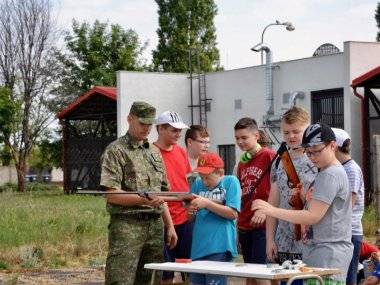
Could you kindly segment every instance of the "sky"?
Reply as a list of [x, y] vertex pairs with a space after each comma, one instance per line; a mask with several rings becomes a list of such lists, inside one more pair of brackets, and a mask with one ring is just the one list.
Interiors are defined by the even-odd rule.
[[[374, 16], [378, 0], [245, 0], [214, 0], [218, 8], [218, 13], [214, 20], [216, 28], [217, 44], [220, 54], [221, 64], [226, 69], [236, 69], [260, 64], [260, 54], [249, 49], [261, 41], [261, 35], [263, 30], [267, 25], [276, 21], [285, 22], [289, 21], [295, 26], [295, 30], [291, 32], [287, 31], [284, 26], [272, 26], [267, 29], [264, 35], [264, 41], [272, 51], [274, 61], [283, 61], [310, 57], [319, 46], [325, 43], [333, 44], [343, 51], [343, 41], [375, 41], [377, 31], [376, 22]], [[130, 28], [136, 31], [141, 42], [148, 42], [148, 46], [143, 56], [149, 64], [151, 57], [151, 52], [157, 47], [157, 36], [158, 20], [157, 5], [154, 0], [55, 0], [55, 11], [58, 27], [65, 30], [70, 30], [72, 19], [93, 23], [95, 19], [121, 25], [125, 30]]]

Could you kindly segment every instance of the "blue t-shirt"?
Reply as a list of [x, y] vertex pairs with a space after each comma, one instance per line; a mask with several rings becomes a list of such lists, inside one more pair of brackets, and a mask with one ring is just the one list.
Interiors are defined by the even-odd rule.
[[[230, 252], [233, 257], [237, 256], [237, 249], [236, 245], [237, 241], [236, 224], [236, 219], [230, 220], [213, 213], [207, 209], [204, 208], [199, 210], [196, 214], [192, 240], [191, 257], [194, 260], [213, 254], [226, 252]], [[200, 196], [215, 200], [218, 200], [222, 202], [227, 206], [234, 209], [240, 213], [241, 191], [239, 180], [234, 176], [228, 175], [223, 177], [219, 184], [213, 190], [208, 190], [204, 185], [200, 178], [196, 179], [191, 188], [191, 192]]]
[[380, 263], [377, 263], [376, 267], [372, 274], [372, 276], [374, 276], [378, 278], [379, 280], [380, 278]]

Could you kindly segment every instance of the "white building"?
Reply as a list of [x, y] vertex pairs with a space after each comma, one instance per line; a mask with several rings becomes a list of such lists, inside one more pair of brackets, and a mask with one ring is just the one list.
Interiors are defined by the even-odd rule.
[[[274, 115], [279, 117], [290, 105], [283, 101], [296, 91], [304, 95], [302, 99], [297, 99], [296, 104], [305, 108], [311, 112], [313, 122], [321, 120], [328, 122], [333, 126], [342, 127], [353, 137], [353, 157], [360, 163], [362, 159], [361, 116], [360, 99], [356, 97], [351, 86], [354, 79], [380, 65], [380, 43], [360, 42], [345, 42], [343, 52], [282, 62], [273, 63], [273, 73]], [[234, 135], [233, 128], [238, 119], [247, 116], [253, 117], [262, 125], [262, 120], [268, 109], [268, 102], [266, 94], [266, 84], [265, 65], [205, 74], [205, 91], [209, 104], [209, 108], [207, 112], [207, 126], [210, 131], [212, 142], [211, 151], [218, 151], [223, 154], [228, 153], [238, 155], [237, 151], [234, 147]], [[134, 72], [120, 71], [117, 76], [117, 114], [118, 136], [123, 135], [127, 129], [127, 115], [133, 101], [139, 100], [146, 101], [157, 107], [158, 113], [168, 110], [178, 111], [186, 122], [196, 124], [200, 123], [199, 107], [191, 108], [190, 81], [188, 74]], [[199, 105], [199, 91], [198, 80], [193, 80], [193, 105]], [[370, 134], [380, 133], [380, 125], [371, 121]], [[155, 138], [157, 132], [153, 131], [151, 139]], [[193, 121], [191, 110], [193, 108]]]

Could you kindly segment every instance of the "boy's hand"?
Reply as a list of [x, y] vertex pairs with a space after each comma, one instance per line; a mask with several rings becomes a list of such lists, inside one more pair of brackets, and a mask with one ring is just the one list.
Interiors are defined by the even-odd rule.
[[293, 195], [297, 194], [298, 196], [299, 194], [302, 200], [304, 204], [306, 200], [306, 194], [304, 190], [304, 187], [303, 182], [300, 182], [297, 186], [291, 189], [291, 193], [293, 193]]
[[195, 215], [197, 212], [198, 208], [195, 206], [190, 204], [189, 203], [186, 207], [187, 210], [190, 215]]
[[153, 195], [152, 194], [149, 198], [151, 199], [143, 198], [145, 199], [144, 204], [151, 207], [155, 208], [158, 207], [164, 203], [166, 202], [161, 198], [157, 196]]
[[268, 215], [272, 210], [273, 212], [274, 207], [267, 202], [260, 199], [257, 199], [252, 202], [251, 210], [254, 211], [260, 211], [266, 215]]
[[270, 262], [275, 262], [277, 257], [277, 247], [273, 240], [268, 242], [267, 242], [266, 246], [266, 250], [267, 258]]
[[255, 211], [255, 213], [252, 217], [250, 223], [253, 228], [255, 228], [259, 227], [264, 223], [266, 219], [266, 215], [261, 211]]
[[169, 228], [167, 228], [167, 246], [171, 249], [175, 247], [177, 243], [178, 239], [176, 232], [174, 227], [173, 226]]
[[190, 204], [192, 206], [196, 207], [198, 209], [207, 208], [207, 207], [211, 201], [209, 199], [196, 195], [193, 196], [197, 197], [191, 201]]

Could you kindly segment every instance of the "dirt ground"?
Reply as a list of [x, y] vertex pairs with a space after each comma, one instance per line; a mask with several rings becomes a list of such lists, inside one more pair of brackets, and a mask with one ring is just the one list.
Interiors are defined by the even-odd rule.
[[[60, 269], [41, 271], [27, 271], [23, 272], [11, 273], [0, 272], [0, 285], [37, 284], [56, 284], [60, 285], [67, 284], [76, 284], [99, 285], [104, 284], [104, 268], [68, 268], [64, 269]], [[241, 285], [245, 284], [244, 280], [239, 278], [230, 278], [229, 285]]]
[[0, 272], [0, 285], [33, 284], [84, 284], [99, 285], [104, 284], [104, 270], [101, 268], [67, 268], [65, 269], [59, 269], [42, 271], [26, 272], [8, 273]]

